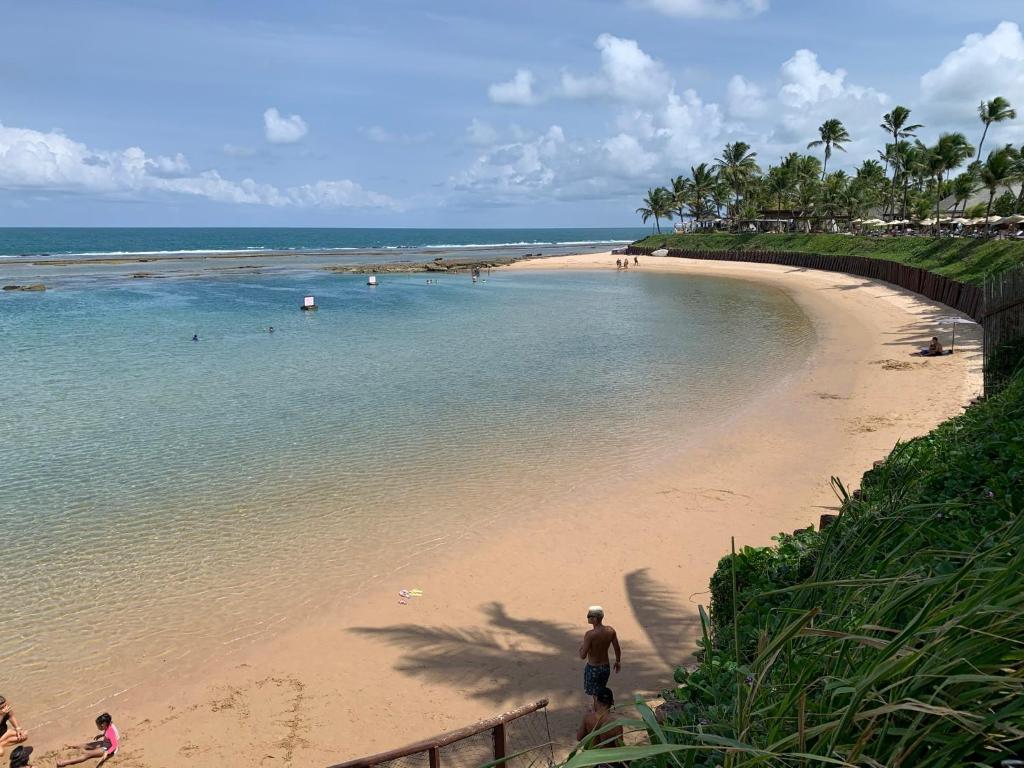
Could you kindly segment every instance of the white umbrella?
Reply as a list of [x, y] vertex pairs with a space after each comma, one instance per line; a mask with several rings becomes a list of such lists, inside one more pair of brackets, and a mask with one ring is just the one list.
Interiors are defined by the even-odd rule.
[[947, 316], [938, 318], [937, 323], [952, 325], [952, 338], [950, 346], [950, 353], [954, 352], [955, 344], [955, 332], [956, 326], [960, 324], [975, 325], [975, 321], [970, 319], [957, 316]]
[[928, 218], [921, 221], [920, 220], [920, 225], [925, 226], [930, 226], [935, 224], [935, 219], [933, 218]]
[[668, 250], [663, 248], [652, 251], [651, 255], [657, 257], [664, 257], [668, 256]]
[[1020, 214], [1014, 214], [1003, 218], [1002, 223], [1018, 224], [1024, 222], [1024, 215]]

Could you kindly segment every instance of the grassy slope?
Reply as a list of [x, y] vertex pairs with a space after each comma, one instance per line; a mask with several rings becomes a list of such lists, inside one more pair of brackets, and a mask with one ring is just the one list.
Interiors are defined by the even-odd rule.
[[647, 247], [663, 247], [696, 250], [773, 250], [796, 251], [835, 255], [853, 255], [880, 258], [905, 263], [965, 282], [980, 284], [987, 275], [1024, 264], [1024, 241], [914, 237], [869, 237], [817, 234], [738, 234], [717, 233], [677, 235], [673, 234], [653, 235], [635, 243]]
[[[714, 734], [775, 752], [778, 765], [815, 765], [791, 756], [797, 751], [869, 765], [990, 765], [1024, 748], [1024, 595], [1021, 585], [1024, 560], [1024, 374], [1019, 374], [1005, 390], [923, 437], [897, 447], [883, 465], [864, 475], [861, 495], [846, 500], [840, 520], [824, 532], [781, 537], [778, 548], [749, 548], [723, 559], [712, 581], [713, 637], [696, 672], [677, 671], [676, 680], [684, 686], [667, 695], [682, 707], [666, 740], [689, 745], [708, 744], [702, 734]], [[692, 765], [717, 765], [723, 755], [698, 752]], [[738, 586], [736, 625], [733, 621], [732, 583]], [[733, 766], [757, 762], [741, 754]]]

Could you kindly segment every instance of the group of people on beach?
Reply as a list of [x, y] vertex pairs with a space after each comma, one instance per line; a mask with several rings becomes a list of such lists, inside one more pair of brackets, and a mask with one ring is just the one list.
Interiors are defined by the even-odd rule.
[[[56, 768], [63, 768], [97, 759], [96, 767], [102, 765], [117, 754], [120, 736], [110, 714], [105, 712], [96, 717], [95, 724], [99, 732], [91, 740], [81, 744], [66, 745], [64, 749], [77, 753], [74, 757], [56, 760], [55, 764]], [[32, 755], [34, 748], [27, 744], [29, 736], [28, 731], [20, 726], [9, 701], [0, 694], [0, 757], [4, 754], [7, 748], [13, 746], [9, 760], [9, 768], [33, 768]]]
[[[613, 692], [608, 685], [612, 672], [618, 673], [621, 668], [621, 649], [616, 631], [610, 626], [604, 624], [604, 609], [599, 605], [591, 605], [587, 612], [587, 620], [591, 627], [585, 634], [579, 649], [579, 658], [585, 660], [583, 675], [583, 685], [585, 694], [591, 697], [591, 708], [585, 713], [576, 733], [576, 741], [583, 741], [593, 734], [592, 739], [586, 744], [587, 748], [610, 748], [622, 746], [623, 729], [613, 711], [615, 701]], [[613, 665], [610, 659], [609, 650], [614, 651], [615, 660]]]
[[[626, 258], [616, 259], [616, 266], [618, 270], [628, 269], [630, 265], [629, 259], [627, 256]], [[637, 256], [633, 256], [633, 266], [639, 266], [639, 261]]]

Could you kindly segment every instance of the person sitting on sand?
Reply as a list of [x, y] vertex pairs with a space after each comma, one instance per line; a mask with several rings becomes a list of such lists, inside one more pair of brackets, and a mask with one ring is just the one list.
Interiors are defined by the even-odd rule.
[[592, 696], [594, 709], [597, 710], [597, 691], [607, 686], [611, 670], [608, 651], [610, 646], [614, 648], [616, 659], [613, 670], [618, 673], [621, 667], [621, 651], [616, 632], [612, 627], [603, 625], [604, 612], [601, 606], [594, 605], [589, 607], [586, 620], [593, 626], [585, 635], [579, 650], [579, 657], [587, 661], [584, 670], [584, 689], [586, 694]]
[[10, 768], [33, 768], [30, 759], [34, 747], [29, 746], [18, 746], [12, 752], [10, 758]]
[[596, 704], [595, 709], [586, 713], [581, 722], [576, 734], [577, 741], [582, 741], [588, 736], [596, 731], [600, 731], [587, 746], [587, 748], [612, 748], [622, 746], [623, 729], [621, 725], [611, 725], [619, 720], [612, 711], [614, 700], [613, 692], [608, 687], [601, 687], [595, 697]]
[[76, 758], [68, 760], [57, 760], [55, 764], [57, 768], [74, 765], [98, 758], [97, 768], [116, 755], [119, 744], [119, 734], [117, 728], [113, 725], [111, 715], [106, 712], [96, 718], [96, 726], [101, 732], [91, 741], [78, 745], [67, 745], [66, 749], [74, 749], [81, 750], [82, 754]]
[[6, 747], [24, 742], [28, 737], [28, 732], [20, 727], [10, 704], [5, 697], [0, 696], [0, 756], [4, 753]]
[[940, 356], [944, 354], [944, 350], [942, 345], [939, 341], [937, 337], [932, 337], [932, 338], [928, 347], [921, 350], [921, 355], [926, 356]]

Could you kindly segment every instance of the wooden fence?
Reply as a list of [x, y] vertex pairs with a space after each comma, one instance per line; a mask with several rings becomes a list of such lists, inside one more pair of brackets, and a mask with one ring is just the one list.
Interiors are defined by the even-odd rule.
[[[909, 290], [958, 310], [980, 322], [983, 316], [983, 292], [980, 288], [953, 280], [922, 269], [891, 261], [866, 257], [842, 255], [830, 255], [800, 252], [747, 250], [729, 251], [668, 249], [668, 256], [710, 260], [720, 260], [776, 264], [795, 267], [845, 273], [888, 282]], [[631, 255], [650, 255], [656, 248], [631, 245], [626, 250]]]
[[989, 394], [999, 390], [1024, 358], [1024, 268], [1003, 271], [988, 278], [984, 284], [983, 297], [984, 311], [981, 320], [984, 330], [985, 389]]

